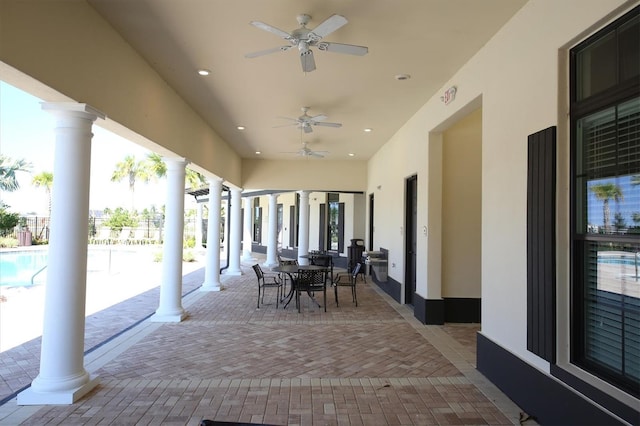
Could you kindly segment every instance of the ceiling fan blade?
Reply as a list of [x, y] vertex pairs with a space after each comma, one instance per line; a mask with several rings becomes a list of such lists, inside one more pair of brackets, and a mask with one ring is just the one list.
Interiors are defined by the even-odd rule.
[[300, 54], [301, 63], [303, 72], [310, 72], [315, 70], [316, 68], [313, 52], [310, 50], [306, 50]]
[[324, 155], [317, 153], [319, 152], [312, 152], [314, 151], [307, 153], [307, 157], [308, 156], [319, 158], [324, 158]]
[[294, 126], [298, 125], [298, 123], [291, 123], [289, 124], [280, 125], [276, 126], [273, 126], [273, 128], [278, 128]]
[[281, 119], [292, 121], [297, 123], [298, 121], [299, 123], [299, 120], [295, 118], [281, 116], [277, 116], [276, 118]]
[[291, 34], [265, 23], [258, 21], [251, 21], [250, 24], [258, 28], [274, 34], [284, 39], [288, 39], [291, 38]]
[[349, 22], [345, 17], [340, 15], [334, 14], [321, 23], [311, 32], [320, 39], [325, 37], [329, 34], [335, 31]]
[[317, 48], [322, 51], [326, 51], [345, 54], [355, 55], [362, 56], [368, 54], [368, 48], [364, 46], [360, 46], [347, 44], [333, 43], [326, 42], [322, 42], [317, 44]]
[[333, 127], [338, 128], [342, 126], [342, 124], [340, 123], [322, 122], [318, 122], [313, 124], [319, 126]]
[[290, 49], [293, 46], [279, 46], [281, 47], [277, 47], [268, 49], [261, 51], [250, 53], [243, 55], [247, 58], [253, 58], [273, 53], [281, 51], [285, 51]]
[[320, 115], [313, 116], [309, 119], [312, 121], [323, 121], [328, 118], [325, 114], [318, 114]]

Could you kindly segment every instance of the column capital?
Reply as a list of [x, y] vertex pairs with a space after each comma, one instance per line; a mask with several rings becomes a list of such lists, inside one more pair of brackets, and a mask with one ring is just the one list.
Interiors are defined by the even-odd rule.
[[211, 185], [215, 185], [219, 184], [221, 185], [224, 181], [224, 179], [223, 178], [215, 177], [209, 177], [208, 179], [207, 177], [207, 182]]
[[311, 191], [307, 190], [301, 190], [299, 191], [296, 192], [302, 197], [304, 197], [308, 198]]
[[189, 163], [190, 165], [190, 161], [183, 157], [174, 157], [164, 156], [162, 157], [169, 168], [169, 164], [175, 167], [186, 167]]
[[107, 116], [102, 112], [85, 103], [69, 102], [42, 102], [41, 105], [42, 109], [54, 114], [60, 114], [68, 116], [89, 119], [93, 121], [99, 118], [104, 120]]

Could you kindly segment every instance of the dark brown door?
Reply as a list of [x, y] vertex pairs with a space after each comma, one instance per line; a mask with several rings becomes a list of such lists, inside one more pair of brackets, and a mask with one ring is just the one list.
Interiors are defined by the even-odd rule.
[[405, 217], [405, 296], [405, 303], [413, 305], [413, 298], [416, 288], [416, 260], [417, 226], [417, 176], [412, 176], [406, 180], [406, 194]]

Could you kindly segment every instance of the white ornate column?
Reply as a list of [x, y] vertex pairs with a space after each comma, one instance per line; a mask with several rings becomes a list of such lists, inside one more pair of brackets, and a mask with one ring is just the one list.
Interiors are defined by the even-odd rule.
[[268, 231], [267, 254], [266, 260], [263, 266], [270, 268], [278, 265], [277, 256], [277, 200], [278, 194], [268, 194], [269, 205], [268, 214], [269, 214], [268, 225]]
[[229, 214], [230, 214], [231, 222], [229, 233], [229, 242], [228, 246], [229, 266], [226, 271], [226, 275], [242, 275], [240, 264], [240, 253], [242, 221], [241, 208], [241, 191], [238, 189], [230, 189], [231, 197], [230, 196], [231, 208]]
[[253, 201], [255, 197], [244, 197], [245, 204], [243, 226], [242, 260], [243, 261], [250, 262], [254, 261], [251, 255], [252, 251], [253, 233]]
[[306, 258], [301, 257], [307, 255], [308, 255], [309, 245], [309, 214], [310, 210], [309, 201], [309, 191], [298, 191], [300, 198], [299, 225], [298, 248], [298, 263], [301, 265], [308, 265], [310, 261]]
[[150, 319], [154, 322], [181, 322], [187, 315], [182, 306], [182, 263], [184, 228], [185, 169], [188, 162], [185, 158], [165, 158], [167, 169], [167, 195], [165, 213], [165, 230], [163, 247], [162, 270], [162, 277], [160, 289], [159, 307]]
[[51, 226], [49, 244], [47, 276], [45, 291], [44, 318], [39, 375], [33, 380], [31, 387], [20, 393], [17, 399], [18, 405], [72, 404], [97, 385], [97, 377], [91, 375], [84, 369], [84, 347], [87, 255], [92, 125], [97, 118], [105, 118], [104, 114], [85, 104], [65, 102], [61, 103], [43, 103], [42, 108], [55, 116], [54, 182], [52, 192]]
[[207, 241], [205, 275], [204, 282], [201, 288], [202, 291], [220, 291], [222, 288], [220, 281], [220, 232], [221, 204], [222, 179], [216, 178], [212, 178], [208, 180], [209, 184], [209, 198], [208, 207], [209, 213], [207, 231]]

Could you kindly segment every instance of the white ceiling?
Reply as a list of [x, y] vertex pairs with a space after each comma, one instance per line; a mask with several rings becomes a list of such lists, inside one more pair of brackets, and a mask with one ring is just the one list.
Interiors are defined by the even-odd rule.
[[[294, 152], [301, 148], [301, 140], [309, 142], [310, 149], [329, 152], [327, 158], [334, 160], [347, 159], [350, 152], [360, 159], [368, 159], [467, 61], [474, 55], [527, 0], [179, 0], [87, 0], [157, 71], [243, 158], [296, 159], [301, 157], [281, 152]], [[314, 50], [316, 70], [306, 74], [302, 72], [297, 48], [247, 60], [245, 54], [288, 44], [284, 39], [250, 25], [250, 21], [261, 21], [288, 32], [299, 27], [295, 17], [303, 12], [313, 17], [307, 27], [313, 29], [332, 14], [342, 14], [350, 22], [326, 37], [324, 41], [367, 46], [370, 52], [363, 57]], [[299, 117], [303, 106], [310, 107], [309, 115], [327, 114], [327, 121], [343, 123], [341, 128], [315, 127], [312, 133], [303, 135], [295, 126], [279, 127], [290, 122], [279, 117]], [[395, 79], [397, 74], [409, 74], [411, 78], [402, 82]], [[206, 78], [196, 72], [203, 67], [212, 71]], [[237, 130], [238, 124], [247, 127], [244, 131]], [[372, 128], [373, 132], [365, 133], [364, 128]]]

